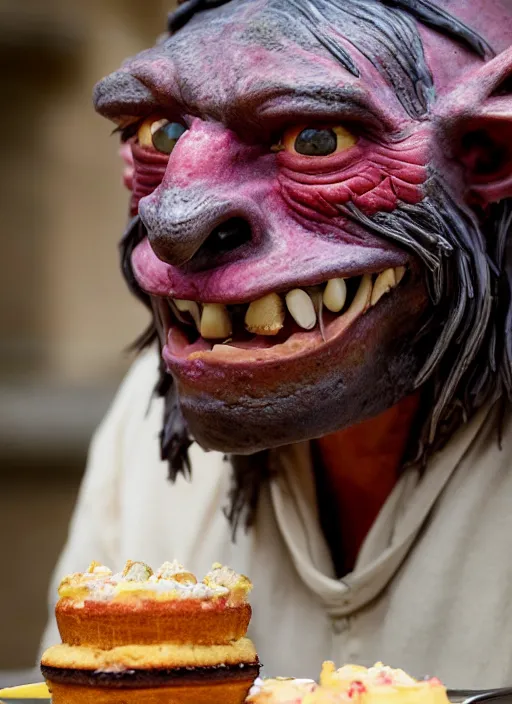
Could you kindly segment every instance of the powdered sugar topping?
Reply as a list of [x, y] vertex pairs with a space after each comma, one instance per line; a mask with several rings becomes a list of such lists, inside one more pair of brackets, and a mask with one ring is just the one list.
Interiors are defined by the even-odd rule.
[[198, 582], [195, 576], [176, 560], [165, 562], [154, 572], [146, 563], [128, 561], [122, 572], [114, 573], [107, 567], [93, 561], [85, 573], [76, 573], [64, 578], [59, 588], [59, 595], [64, 598], [68, 597], [80, 601], [103, 601], [118, 600], [131, 597], [177, 600], [184, 600], [188, 599], [201, 600], [224, 598], [231, 604], [244, 600], [252, 585], [243, 575], [239, 575], [232, 569], [215, 564], [202, 582]]

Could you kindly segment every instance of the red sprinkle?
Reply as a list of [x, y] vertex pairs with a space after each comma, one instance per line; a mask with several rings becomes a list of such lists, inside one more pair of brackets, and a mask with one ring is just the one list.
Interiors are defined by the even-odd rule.
[[389, 674], [381, 673], [378, 676], [378, 684], [385, 685], [393, 685], [394, 683], [392, 678]]
[[433, 686], [443, 686], [442, 682], [436, 677], [433, 677], [428, 680], [428, 682]]
[[363, 682], [355, 680], [351, 683], [348, 691], [348, 695], [351, 699], [357, 694], [361, 694], [366, 693], [367, 689]]

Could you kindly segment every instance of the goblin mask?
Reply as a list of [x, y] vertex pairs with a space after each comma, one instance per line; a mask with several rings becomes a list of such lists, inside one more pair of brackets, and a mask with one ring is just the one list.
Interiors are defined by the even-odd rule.
[[169, 19], [169, 32], [156, 46], [131, 59], [95, 87], [97, 111], [117, 123], [124, 143], [133, 219], [122, 244], [123, 269], [132, 289], [151, 307], [162, 356], [161, 392], [167, 397], [162, 454], [175, 463], [190, 434], [204, 447], [241, 455], [327, 434], [378, 414], [419, 388], [423, 417], [416, 444], [420, 455], [437, 446], [483, 403], [508, 396], [511, 388], [510, 257], [508, 241], [512, 209], [512, 98], [511, 3], [500, 0], [233, 0], [229, 2], [188, 0]]

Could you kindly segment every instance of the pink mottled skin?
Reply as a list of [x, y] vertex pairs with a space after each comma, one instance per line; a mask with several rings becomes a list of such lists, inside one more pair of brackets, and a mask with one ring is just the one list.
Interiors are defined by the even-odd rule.
[[119, 150], [119, 155], [124, 162], [123, 177], [123, 184], [132, 192], [134, 188], [134, 176], [135, 172], [134, 165], [134, 160], [131, 145], [127, 143], [123, 143]]
[[[196, 242], [188, 240], [183, 246], [176, 235], [172, 253], [168, 248], [168, 241], [150, 246], [146, 239], [133, 255], [133, 266], [142, 288], [155, 295], [229, 303], [252, 300], [273, 290], [284, 290], [298, 284], [314, 284], [341, 274], [353, 275], [403, 264], [407, 261], [406, 255], [373, 236], [350, 227], [344, 218], [339, 217], [333, 204], [357, 200], [369, 212], [391, 208], [403, 181], [404, 166], [410, 166], [412, 180], [424, 179], [424, 167], [394, 160], [392, 171], [385, 172], [390, 150], [376, 149], [364, 159], [374, 162], [360, 176], [357, 166], [365, 147], [356, 146], [343, 154], [322, 160], [289, 158], [287, 154], [269, 155], [254, 147], [242, 145], [235, 135], [209, 123], [196, 120], [178, 143], [169, 160], [169, 165], [163, 177], [164, 188], [158, 188], [140, 202], [140, 212], [147, 226], [156, 228], [170, 191], [180, 190], [205, 194], [198, 197], [206, 209], [208, 197], [215, 204], [224, 203], [221, 218], [244, 215], [252, 225], [254, 235], [241, 258], [239, 250], [225, 255], [215, 268], [200, 271], [169, 265], [164, 261], [178, 257], [186, 262]], [[166, 225], [179, 234], [181, 214], [180, 210], [166, 216]], [[135, 182], [138, 193], [139, 154], [142, 150], [135, 148]], [[408, 185], [412, 202], [419, 200], [418, 185]], [[420, 158], [413, 148], [404, 151], [407, 159]], [[310, 235], [313, 221], [315, 228], [314, 238]], [[198, 229], [195, 234], [200, 238], [205, 236]], [[203, 145], [207, 145], [207, 154], [203, 157]]]
[[[354, 76], [311, 36], [306, 44], [291, 40], [292, 30], [261, 42], [246, 39], [262, 31], [266, 0], [233, 0], [228, 6], [199, 14], [166, 43], [127, 61], [108, 86], [110, 94], [101, 104], [101, 112], [123, 125], [154, 114], [187, 126], [170, 156], [142, 147], [132, 137], [126, 183], [132, 190], [132, 214], [139, 213], [149, 235], [133, 252], [132, 264], [139, 286], [151, 295], [210, 302], [243, 303], [271, 292], [320, 283], [333, 277], [349, 277], [405, 265], [411, 272], [405, 284], [323, 344], [319, 338], [299, 351], [280, 357], [240, 360], [193, 358], [177, 353], [176, 335], [171, 330], [162, 355], [178, 383], [183, 411], [195, 438], [205, 447], [242, 453], [321, 436], [378, 415], [412, 393], [425, 353], [413, 340], [429, 307], [420, 264], [413, 255], [348, 219], [342, 208], [353, 204], [368, 218], [423, 201], [431, 173], [441, 174], [461, 203], [479, 203], [483, 208], [512, 193], [506, 177], [488, 173], [480, 182], [474, 171], [480, 155], [465, 154], [459, 149], [464, 131], [476, 125], [499, 134], [499, 121], [494, 114], [492, 129], [485, 115], [490, 91], [460, 93], [469, 75], [483, 86], [486, 63], [477, 54], [424, 25], [419, 29], [437, 94], [436, 107], [420, 118], [410, 117], [384, 75], [346, 39], [340, 39], [356, 62], [361, 75]], [[512, 42], [510, 8], [499, 0], [467, 3], [462, 0], [442, 1], [450, 12], [462, 18], [488, 40], [499, 55], [489, 67], [512, 64], [507, 48]], [[288, 126], [344, 125], [358, 140], [346, 151], [326, 157], [311, 157], [270, 150]], [[242, 218], [251, 226], [251, 239], [235, 250], [202, 256], [203, 246], [217, 226], [231, 218]], [[135, 82], [137, 94], [122, 92], [125, 76]]]
[[[315, 284], [340, 275], [352, 276], [368, 271], [378, 271], [407, 263], [407, 255], [374, 236], [354, 229], [345, 218], [340, 218], [336, 207], [353, 201], [365, 214], [393, 210], [399, 197], [404, 202], [415, 203], [421, 200], [420, 186], [426, 178], [424, 142], [416, 135], [398, 145], [374, 145], [362, 139], [352, 149], [329, 158], [303, 158], [284, 153], [274, 156], [254, 147], [242, 145], [236, 135], [208, 122], [194, 120], [171, 154], [165, 173], [161, 155], [156, 155], [151, 171], [149, 167], [150, 151], [135, 147], [135, 192], [139, 197], [144, 191], [139, 179], [144, 179], [149, 191], [140, 204], [140, 212], [147, 227], [156, 229], [158, 219], [166, 207], [169, 189], [200, 189], [217, 203], [224, 202], [222, 218], [243, 215], [249, 219], [255, 235], [241, 257], [238, 251], [233, 252], [213, 269], [190, 272], [184, 267], [169, 266], [166, 262], [177, 257], [189, 260], [189, 249], [177, 253], [178, 237], [174, 239], [173, 251], [169, 252], [167, 242], [150, 247], [147, 241], [140, 245], [133, 258], [133, 266], [142, 287], [151, 294], [179, 298], [199, 298], [203, 301], [232, 303], [252, 300], [273, 290], [284, 290], [298, 284]], [[167, 215], [166, 224], [178, 233], [180, 211], [175, 216]], [[152, 186], [160, 176], [162, 186], [151, 192]], [[311, 227], [314, 222], [315, 231], [312, 239]]]

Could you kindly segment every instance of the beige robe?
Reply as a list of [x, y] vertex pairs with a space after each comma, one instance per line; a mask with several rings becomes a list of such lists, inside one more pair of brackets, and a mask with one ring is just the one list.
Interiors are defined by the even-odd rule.
[[[92, 444], [89, 462], [65, 548], [55, 572], [52, 601], [60, 576], [84, 569], [93, 558], [119, 570], [126, 559], [142, 560], [156, 566], [175, 557], [195, 572], [205, 572], [214, 560], [226, 563], [249, 576], [255, 584], [252, 595], [253, 617], [250, 630], [267, 674], [316, 677], [323, 659], [369, 665], [378, 659], [419, 677], [435, 674], [451, 687], [495, 687], [512, 683], [512, 429], [509, 415], [505, 419], [503, 447], [498, 449], [496, 409], [485, 409], [453, 437], [446, 449], [434, 456], [422, 478], [415, 469], [407, 470], [388, 498], [364, 543], [354, 571], [340, 580], [335, 578], [329, 552], [318, 523], [308, 443], [287, 447], [278, 453], [282, 471], [262, 492], [255, 527], [247, 534], [240, 530], [235, 544], [222, 510], [226, 504], [231, 470], [221, 453], [205, 453], [195, 444], [191, 450], [193, 478], [190, 484], [181, 477], [174, 486], [166, 480], [167, 465], [160, 461], [158, 437], [162, 415], [162, 400], [149, 401], [158, 370], [154, 351], [142, 355], [132, 369]], [[59, 640], [51, 618], [44, 644]]]

